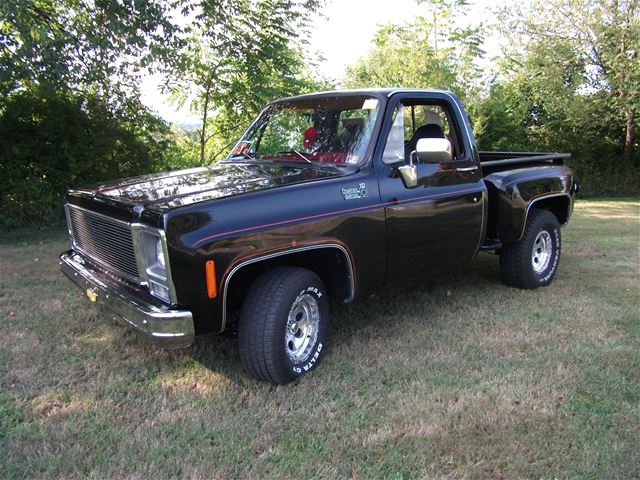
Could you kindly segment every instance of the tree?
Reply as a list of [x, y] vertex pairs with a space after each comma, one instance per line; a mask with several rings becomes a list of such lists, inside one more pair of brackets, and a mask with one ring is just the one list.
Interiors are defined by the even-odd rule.
[[138, 87], [142, 73], [146, 68], [157, 68], [170, 62], [169, 52], [179, 44], [178, 30], [169, 19], [169, 5], [160, 0], [23, 0], [0, 2], [0, 167], [3, 173], [0, 183], [0, 224], [11, 227], [42, 222], [61, 217], [63, 192], [72, 185], [147, 172], [166, 166], [167, 155], [174, 152], [172, 137], [166, 125], [140, 102]]
[[[473, 126], [479, 142], [487, 148], [509, 150], [517, 149], [534, 150], [573, 150], [580, 146], [573, 144], [577, 134], [585, 125], [583, 115], [585, 107], [577, 93], [585, 84], [584, 63], [563, 41], [551, 45], [547, 42], [530, 43], [524, 52], [515, 52], [500, 62], [502, 76], [492, 82], [488, 95], [480, 100]], [[553, 55], [547, 54], [551, 47]]]
[[319, 1], [272, 0], [257, 2], [246, 0], [220, 0], [185, 3], [185, 11], [195, 12], [194, 26], [181, 62], [174, 75], [180, 82], [167, 82], [167, 86], [178, 103], [190, 102], [192, 111], [202, 117], [202, 126], [199, 133], [199, 156], [201, 164], [211, 161], [224, 151], [265, 102], [279, 96], [295, 94], [312, 89], [317, 84], [304, 75], [305, 61], [301, 48], [304, 42], [311, 13], [317, 12]]
[[145, 69], [166, 64], [174, 57], [170, 54], [179, 46], [178, 28], [170, 19], [171, 4], [160, 0], [98, 0], [91, 2], [83, 0], [22, 0], [0, 2], [0, 94], [6, 95], [17, 89], [38, 86], [73, 92], [85, 91], [100, 95], [108, 102], [137, 94], [141, 72]]
[[[583, 64], [584, 83], [577, 93], [584, 96], [594, 95], [594, 101], [600, 101], [606, 115], [604, 122], [623, 123], [620, 139], [624, 160], [628, 163], [632, 160], [636, 141], [635, 123], [640, 110], [640, 62], [638, 58], [638, 49], [640, 45], [640, 13], [638, 0], [537, 0], [505, 8], [501, 14], [503, 29], [506, 38], [511, 39], [511, 48], [529, 43], [548, 44], [547, 55], [554, 58], [555, 53], [554, 46], [560, 44], [572, 51]], [[605, 98], [601, 98], [600, 92], [605, 92]]]
[[488, 94], [479, 99], [473, 120], [477, 142], [481, 149], [540, 151], [563, 151], [572, 153], [570, 163], [584, 187], [583, 194], [632, 194], [638, 192], [637, 167], [616, 160], [622, 155], [620, 132], [623, 128], [623, 119], [609, 114], [610, 94], [605, 90], [586, 89], [591, 77], [585, 59], [575, 51], [570, 42], [563, 40], [530, 41], [524, 50], [512, 51], [500, 61], [500, 74], [492, 83]]
[[137, 111], [136, 115], [124, 112], [114, 115], [98, 95], [66, 93], [50, 89], [28, 89], [16, 93], [9, 98], [0, 118], [0, 227], [7, 228], [45, 223], [61, 218], [64, 193], [69, 187], [156, 170], [160, 166], [172, 143], [167, 127], [157, 117], [139, 112], [145, 112], [137, 102], [130, 100], [126, 107]]
[[373, 41], [373, 47], [366, 57], [359, 59], [354, 65], [347, 68], [344, 85], [351, 87], [397, 86], [447, 89], [454, 91], [469, 100], [476, 97], [482, 87], [482, 73], [475, 62], [485, 54], [481, 48], [483, 36], [481, 27], [472, 27], [461, 28], [456, 26], [456, 19], [463, 15], [467, 7], [464, 1], [431, 0], [418, 3], [424, 3], [428, 15], [402, 25], [389, 24], [379, 29]]

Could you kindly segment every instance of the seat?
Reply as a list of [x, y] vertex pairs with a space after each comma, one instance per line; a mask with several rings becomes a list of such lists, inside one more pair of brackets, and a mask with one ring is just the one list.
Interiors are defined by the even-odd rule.
[[441, 126], [433, 123], [428, 123], [430, 124], [423, 125], [416, 130], [408, 143], [405, 148], [405, 158], [408, 159], [411, 152], [416, 150], [417, 143], [419, 139], [426, 138], [445, 138], [444, 130]]
[[352, 150], [355, 144], [359, 141], [361, 134], [364, 129], [365, 125], [364, 119], [360, 118], [347, 118], [342, 120], [342, 129], [338, 135], [338, 139], [341, 147], [341, 151], [347, 152]]

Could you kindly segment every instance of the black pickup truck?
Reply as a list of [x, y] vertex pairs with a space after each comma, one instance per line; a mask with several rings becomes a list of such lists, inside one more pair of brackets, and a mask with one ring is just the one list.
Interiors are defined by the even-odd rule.
[[393, 285], [444, 272], [472, 259], [481, 251], [497, 252], [504, 284], [528, 290], [550, 284], [558, 268], [561, 250], [560, 227], [568, 223], [579, 184], [564, 163], [569, 154], [548, 153], [478, 152], [469, 120], [457, 96], [445, 91], [409, 89], [378, 89], [319, 93], [276, 100], [265, 107], [228, 155], [214, 166], [145, 176], [68, 191], [66, 210], [71, 249], [60, 255], [61, 270], [95, 302], [109, 308], [121, 321], [165, 346], [186, 347], [200, 334], [230, 332], [237, 336], [240, 359], [248, 372], [259, 379], [279, 384], [292, 381], [316, 366], [328, 345], [329, 297], [347, 303]]

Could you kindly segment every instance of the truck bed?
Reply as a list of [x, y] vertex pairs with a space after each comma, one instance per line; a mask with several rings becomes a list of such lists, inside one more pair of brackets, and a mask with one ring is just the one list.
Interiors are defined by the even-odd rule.
[[522, 168], [531, 166], [554, 165], [564, 165], [566, 159], [570, 158], [571, 154], [567, 153], [545, 152], [514, 152], [492, 151], [479, 151], [480, 161], [484, 175], [513, 168], [516, 166]]

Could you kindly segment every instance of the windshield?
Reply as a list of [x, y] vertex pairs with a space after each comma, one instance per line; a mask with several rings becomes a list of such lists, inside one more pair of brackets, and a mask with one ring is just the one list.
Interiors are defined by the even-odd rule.
[[369, 145], [372, 133], [379, 111], [379, 100], [373, 97], [362, 95], [314, 98], [304, 98], [269, 106], [239, 141], [228, 156], [227, 160], [272, 160], [305, 162], [312, 163], [317, 162], [337, 164], [356, 164], [361, 163]]

